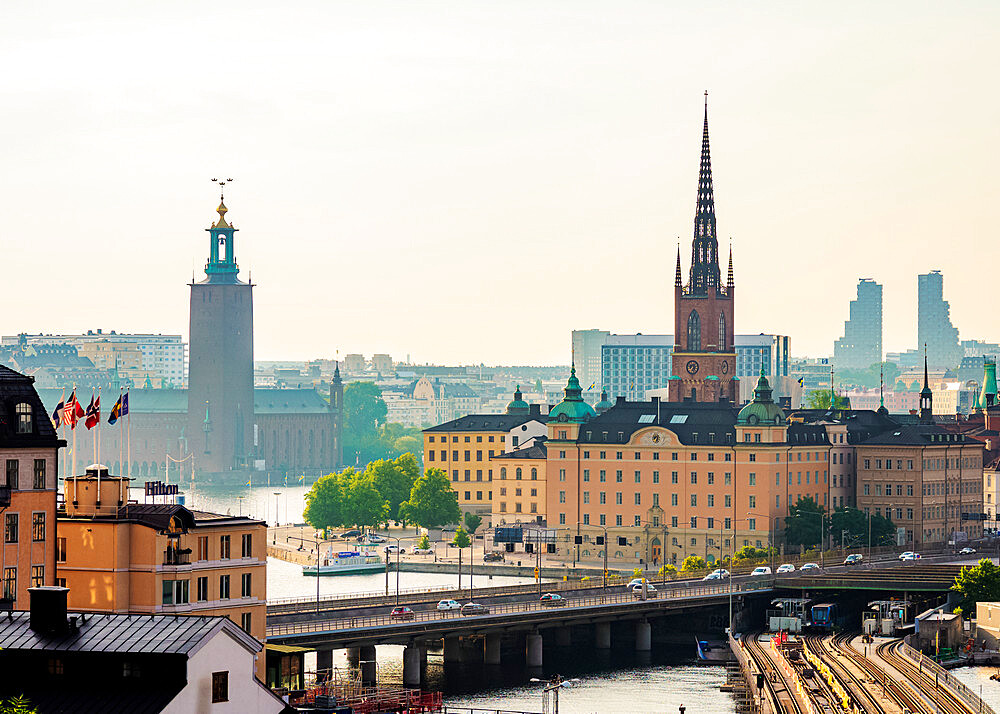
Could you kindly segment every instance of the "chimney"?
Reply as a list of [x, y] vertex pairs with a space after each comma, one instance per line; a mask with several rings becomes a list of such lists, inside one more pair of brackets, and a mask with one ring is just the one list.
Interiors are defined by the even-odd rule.
[[531, 403], [533, 404], [529, 404], [529, 416], [541, 416], [541, 405], [536, 403]]
[[651, 399], [653, 405], [658, 405], [660, 401], [660, 397], [658, 396], [653, 396]]
[[48, 635], [63, 635], [69, 631], [69, 623], [67, 617], [67, 600], [69, 589], [64, 587], [56, 586], [40, 586], [28, 588], [30, 603], [30, 628], [37, 633]]
[[624, 405], [625, 403], [625, 397], [620, 395], [616, 397], [616, 406]]

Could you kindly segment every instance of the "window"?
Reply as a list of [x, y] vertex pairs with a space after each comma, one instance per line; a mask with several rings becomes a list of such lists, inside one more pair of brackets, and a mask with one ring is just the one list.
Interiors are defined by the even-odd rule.
[[245, 598], [252, 597], [252, 573], [243, 573], [241, 576], [241, 596]]
[[692, 310], [687, 321], [687, 351], [692, 352], [696, 352], [701, 351], [701, 335], [700, 318], [696, 310]]
[[622, 483], [623, 481], [623, 472], [620, 470], [616, 470], [616, 482], [618, 483]]
[[659, 484], [660, 480], [660, 476], [659, 471], [654, 471], [652, 475], [652, 482], [655, 484]]
[[226, 702], [229, 701], [228, 696], [228, 671], [222, 672], [214, 672], [212, 675], [212, 703]]
[[606, 471], [602, 469], [599, 473], [599, 481], [602, 482], [606, 482]]
[[36, 512], [32, 514], [32, 540], [36, 542], [44, 541], [46, 536], [46, 512]]
[[196, 594], [198, 602], [203, 602], [208, 600], [208, 578], [207, 577], [198, 577], [196, 584]]
[[752, 472], [749, 475], [749, 485], [751, 486], [755, 486], [756, 484], [756, 474]]
[[33, 565], [31, 568], [31, 587], [40, 587], [44, 585], [44, 565]]
[[15, 513], [9, 513], [5, 515], [4, 536], [4, 543], [18, 543], [18, 538], [19, 514]]
[[604, 514], [600, 514], [599, 519], [599, 525], [603, 526], [606, 525], [606, 515]]
[[16, 432], [19, 434], [28, 434], [32, 433], [33, 422], [32, 417], [32, 410], [31, 405], [22, 402], [17, 404], [15, 408], [16, 426]]
[[[559, 470], [559, 481], [566, 482], [566, 469], [563, 468]], [[536, 470], [532, 468], [532, 474], [534, 479], [537, 480]]]
[[748, 521], [748, 526], [749, 530], [753, 531], [756, 530], [756, 519], [754, 518], [749, 518]]
[[622, 492], [617, 492], [616, 495], [616, 505], [622, 505], [623, 501], [623, 497]]
[[731, 495], [725, 493], [724, 498], [724, 506], [727, 508], [731, 508]]
[[691, 494], [690, 496], [690, 500], [691, 506], [696, 507], [697, 505], [697, 494]]
[[66, 551], [67, 539], [64, 537], [57, 537], [56, 550], [56, 563], [66, 563]]
[[559, 503], [566, 503], [566, 492], [564, 491], [560, 491], [559, 494]]
[[748, 506], [752, 509], [756, 507], [756, 498], [753, 494], [749, 496]]
[[252, 622], [252, 613], [247, 612], [241, 614], [241, 625], [242, 629], [249, 634], [251, 630]]
[[[694, 529], [697, 528], [697, 516], [692, 516], [690, 519], [690, 527]], [[694, 544], [694, 540], [692, 537], [692, 544]]]
[[727, 471], [724, 475], [724, 485], [731, 485], [731, 473]]
[[187, 604], [189, 601], [189, 580], [164, 580], [162, 583], [162, 605], [169, 605]]
[[220, 537], [220, 559], [229, 559], [231, 556], [231, 535], [224, 535]]
[[230, 599], [230, 575], [220, 575], [219, 599]]
[[676, 516], [672, 516], [671, 519], [671, 527], [676, 528], [678, 527], [678, 517]]
[[10, 599], [16, 599], [17, 585], [17, 571], [16, 567], [5, 567], [3, 573], [3, 593], [5, 598]]
[[[531, 480], [537, 480], [538, 475], [537, 468], [533, 467], [531, 470]], [[561, 476], [561, 480], [565, 480], [565, 469], [561, 469], [560, 472]]]
[[600, 492], [599, 495], [599, 503], [602, 504], [606, 504], [606, 493], [604, 492]]
[[209, 559], [208, 550], [208, 536], [198, 537], [198, 560], [203, 561]]
[[586, 526], [590, 524], [590, 517], [589, 513], [584, 513], [583, 516], [583, 522]]
[[6, 478], [7, 486], [13, 489], [19, 488], [18, 481], [18, 470], [19, 462], [15, 459], [8, 459], [6, 462]]
[[634, 495], [634, 501], [635, 505], [641, 505], [641, 497], [640, 493], [636, 492]]
[[585, 504], [589, 504], [590, 502], [590, 492], [588, 491], [584, 491], [583, 494], [583, 503]]
[[726, 335], [726, 321], [724, 313], [720, 313], [719, 322], [719, 330], [718, 347], [719, 351], [725, 351], [727, 346]]
[[714, 494], [708, 494], [707, 497], [707, 505], [710, 507], [714, 507], [715, 503], [714, 502]]
[[46, 463], [45, 459], [34, 459], [33, 480], [33, 489], [44, 489], [46, 486]]

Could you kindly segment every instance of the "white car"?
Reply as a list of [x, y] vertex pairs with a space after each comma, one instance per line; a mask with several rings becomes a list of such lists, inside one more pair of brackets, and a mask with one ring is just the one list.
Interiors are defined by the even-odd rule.
[[915, 561], [920, 559], [920, 553], [910, 552], [902, 559], [905, 561]]
[[721, 580], [730, 577], [730, 573], [728, 570], [719, 568], [713, 571], [713, 574], [717, 574]]
[[722, 578], [720, 574], [716, 572], [712, 572], [702, 578], [702, 581], [712, 581], [721, 580]]
[[779, 566], [776, 571], [776, 574], [781, 574], [790, 573], [795, 571], [795, 565], [788, 563]]
[[969, 547], [964, 547], [966, 548], [962, 548], [959, 552], [960, 555], [967, 555], [974, 554], [976, 553], [976, 549]]
[[385, 547], [384, 551], [387, 553], [396, 553], [405, 554], [405, 547], [401, 547], [395, 544], [393, 544]]
[[771, 568], [767, 566], [758, 566], [752, 571], [750, 575], [751, 577], [758, 576], [764, 576], [772, 574]]
[[804, 564], [800, 567], [800, 571], [803, 571], [815, 569], [820, 569], [819, 565], [815, 563], [810, 562]]
[[634, 578], [625, 586], [630, 589], [645, 582], [649, 582], [643, 578]]
[[[656, 598], [658, 592], [652, 584], [647, 583], [645, 587], [647, 598]], [[631, 589], [633, 596], [637, 598], [641, 598], [643, 594], [643, 585], [641, 584], [634, 585]]]
[[898, 556], [899, 560], [907, 560], [912, 559], [909, 557], [915, 554], [911, 551], [905, 551]]
[[413, 554], [418, 555], [429, 555], [434, 553], [433, 549], [429, 548], [423, 548], [415, 547], [412, 551]]
[[440, 600], [435, 608], [439, 611], [444, 611], [461, 610], [461, 604], [453, 599]]

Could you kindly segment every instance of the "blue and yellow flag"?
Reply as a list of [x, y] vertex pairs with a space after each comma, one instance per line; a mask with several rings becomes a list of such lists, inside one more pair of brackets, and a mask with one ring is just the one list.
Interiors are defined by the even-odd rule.
[[251, 481], [249, 478], [246, 486], [250, 487], [251, 485]]
[[305, 475], [303, 474], [301, 475], [300, 475], [298, 479], [300, 483], [304, 482], [305, 478]]
[[108, 420], [108, 425], [115, 425], [122, 415], [122, 402], [124, 395], [120, 395], [118, 399], [112, 408]]

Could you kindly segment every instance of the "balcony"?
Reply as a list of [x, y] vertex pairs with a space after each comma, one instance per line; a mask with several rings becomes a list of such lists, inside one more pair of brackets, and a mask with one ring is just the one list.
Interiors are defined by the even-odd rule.
[[166, 549], [164, 553], [163, 565], [168, 566], [190, 565], [190, 559], [191, 549]]
[[11, 506], [11, 496], [12, 490], [10, 486], [4, 485], [0, 487], [0, 508], [5, 508]]

